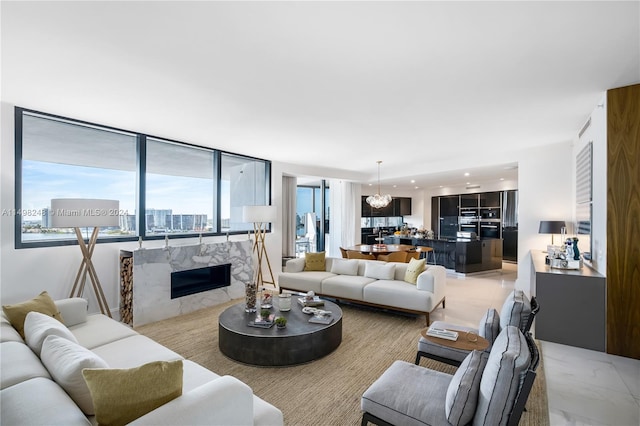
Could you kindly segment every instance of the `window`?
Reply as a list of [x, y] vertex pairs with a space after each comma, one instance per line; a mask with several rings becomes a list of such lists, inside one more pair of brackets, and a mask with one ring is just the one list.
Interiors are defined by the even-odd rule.
[[146, 149], [145, 235], [183, 234], [197, 234], [215, 231], [214, 218], [214, 155], [213, 151], [151, 138], [147, 138]]
[[270, 205], [270, 170], [269, 163], [265, 161], [223, 153], [221, 157], [221, 178], [220, 182], [221, 228], [222, 232], [237, 231], [246, 231], [253, 230], [253, 223], [243, 223], [243, 206], [258, 205]]
[[[120, 227], [100, 229], [100, 238], [110, 238], [136, 235], [135, 205], [136, 195], [136, 135], [26, 111], [20, 115], [22, 141], [15, 154], [21, 153], [21, 162], [16, 162], [16, 172], [21, 171], [21, 179], [16, 179], [16, 230], [16, 245], [32, 242], [44, 243], [65, 240], [77, 241], [73, 229], [56, 229], [51, 226], [51, 218], [55, 213], [50, 208], [51, 198], [98, 198], [120, 200], [120, 210], [130, 213], [127, 217], [121, 217]], [[17, 194], [23, 194], [20, 200]]]
[[246, 232], [253, 230], [253, 224], [242, 223], [242, 206], [270, 204], [270, 162], [146, 135], [24, 109], [16, 107], [15, 151], [16, 179], [16, 248], [47, 246], [78, 243], [73, 229], [52, 229], [50, 203], [53, 198], [91, 198], [120, 200], [120, 226], [101, 229], [98, 241], [115, 241], [159, 238]]

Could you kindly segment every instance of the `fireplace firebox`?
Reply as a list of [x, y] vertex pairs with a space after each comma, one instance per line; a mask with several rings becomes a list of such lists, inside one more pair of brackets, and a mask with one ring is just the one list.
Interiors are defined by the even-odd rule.
[[182, 297], [193, 294], [223, 287], [230, 286], [231, 282], [231, 263], [217, 265], [174, 272], [171, 273], [171, 299]]

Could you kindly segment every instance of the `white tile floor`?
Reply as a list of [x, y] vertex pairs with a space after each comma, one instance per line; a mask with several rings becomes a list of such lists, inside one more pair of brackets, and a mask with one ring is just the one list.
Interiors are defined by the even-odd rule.
[[[640, 426], [640, 360], [621, 357], [595, 351], [542, 341], [543, 360], [548, 394], [550, 420], [552, 425], [595, 425]], [[485, 273], [468, 276], [459, 276], [448, 273], [446, 309], [434, 312], [431, 317], [432, 321], [439, 320], [476, 327], [478, 322], [488, 307], [494, 307], [499, 311], [506, 296], [514, 287], [517, 271], [516, 264], [504, 263], [502, 272]]]

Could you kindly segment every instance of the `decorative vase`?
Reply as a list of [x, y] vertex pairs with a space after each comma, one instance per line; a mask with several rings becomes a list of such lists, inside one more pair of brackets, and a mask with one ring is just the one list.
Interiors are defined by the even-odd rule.
[[257, 287], [255, 283], [251, 282], [247, 282], [245, 285], [245, 312], [257, 312], [256, 300], [257, 292]]

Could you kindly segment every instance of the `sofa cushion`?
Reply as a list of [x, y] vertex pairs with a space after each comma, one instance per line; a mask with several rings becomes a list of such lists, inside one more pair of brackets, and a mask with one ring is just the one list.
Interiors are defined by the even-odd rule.
[[501, 329], [509, 325], [515, 326], [522, 330], [523, 330], [531, 313], [531, 307], [530, 302], [522, 290], [515, 289], [507, 297], [502, 307], [500, 314], [500, 321]]
[[75, 336], [79, 344], [89, 349], [107, 344], [120, 339], [138, 334], [130, 327], [124, 324], [114, 320], [102, 314], [87, 315], [86, 321], [77, 325], [68, 328]]
[[519, 389], [531, 361], [531, 355], [524, 336], [516, 326], [507, 326], [499, 334], [492, 347], [480, 384], [480, 390], [477, 409], [473, 421], [473, 425], [506, 425], [509, 414], [512, 410]]
[[326, 271], [325, 258], [325, 252], [319, 252], [315, 253], [305, 253], [305, 266], [304, 271]]
[[369, 278], [372, 278], [386, 280], [394, 280], [395, 266], [393, 263], [383, 263], [367, 262], [364, 275]]
[[59, 321], [47, 315], [33, 311], [27, 314], [24, 324], [25, 339], [27, 344], [36, 355], [40, 356], [43, 343], [49, 335], [59, 336], [75, 343], [77, 343], [76, 339], [69, 329]]
[[451, 425], [467, 425], [473, 418], [477, 404], [480, 382], [484, 368], [486, 364], [488, 353], [474, 350], [465, 358], [455, 373], [447, 389], [445, 404], [445, 411], [447, 419]]
[[322, 281], [322, 294], [329, 295], [338, 298], [342, 298], [356, 300], [363, 300], [363, 290], [365, 286], [375, 281], [375, 279], [357, 275], [353, 276], [349, 275], [336, 275], [336, 276], [328, 278]]
[[42, 362], [50, 373], [54, 381], [63, 388], [83, 412], [87, 415], [95, 415], [94, 408], [89, 390], [82, 374], [83, 368], [108, 368], [107, 363], [94, 353], [76, 343], [55, 335], [50, 335], [45, 340], [42, 346], [42, 351], [41, 358]]
[[298, 291], [306, 293], [309, 291], [313, 291], [317, 294], [322, 294], [322, 289], [321, 285], [322, 281], [328, 278], [336, 276], [337, 275], [330, 272], [318, 271], [308, 271], [310, 272], [295, 273], [285, 272], [278, 275], [278, 283], [279, 287]]
[[0, 398], [2, 402], [2, 409], [0, 413], [0, 424], [5, 425], [58, 425], [73, 426], [78, 425], [91, 426], [90, 422], [78, 407], [62, 388], [50, 379], [38, 377], [20, 383], [0, 391]]
[[478, 333], [480, 336], [484, 338], [491, 344], [495, 341], [500, 331], [500, 317], [496, 309], [491, 308], [487, 310], [481, 319], [479, 324]]
[[19, 342], [2, 342], [0, 349], [0, 390], [36, 377], [50, 378], [49, 373], [43, 365], [40, 360], [26, 344]]
[[403, 280], [412, 284], [416, 284], [418, 276], [425, 270], [426, 259], [419, 259], [419, 260], [411, 258], [406, 269], [406, 272]]
[[137, 418], [174, 399], [182, 394], [183, 367], [182, 360], [168, 362], [164, 361], [156, 361], [131, 369], [84, 369], [82, 373], [89, 388], [95, 409], [97, 423], [101, 425], [122, 425], [128, 423]]
[[415, 286], [404, 281], [390, 280], [376, 280], [365, 286], [363, 290], [364, 301], [384, 306], [394, 307], [421, 312], [429, 312], [434, 309], [433, 293], [425, 291], [417, 291]]
[[91, 349], [95, 354], [106, 361], [110, 368], [129, 368], [138, 367], [146, 363], [159, 360], [165, 361], [182, 360], [182, 356], [147, 337], [142, 335], [134, 335]]
[[24, 339], [20, 335], [17, 330], [13, 327], [3, 311], [0, 311], [0, 342], [17, 342], [24, 343]]
[[358, 274], [358, 266], [359, 264], [357, 260], [333, 259], [330, 272], [336, 274], [353, 276]]
[[28, 312], [35, 311], [51, 316], [59, 321], [63, 324], [63, 318], [54, 302], [49, 295], [47, 291], [44, 291], [34, 298], [20, 303], [9, 305], [3, 305], [3, 309], [8, 319], [12, 325], [24, 339], [24, 321]]
[[452, 379], [451, 375], [415, 365], [404, 361], [395, 361], [364, 393], [361, 399], [361, 409], [394, 425], [447, 425], [444, 407], [447, 387]]

